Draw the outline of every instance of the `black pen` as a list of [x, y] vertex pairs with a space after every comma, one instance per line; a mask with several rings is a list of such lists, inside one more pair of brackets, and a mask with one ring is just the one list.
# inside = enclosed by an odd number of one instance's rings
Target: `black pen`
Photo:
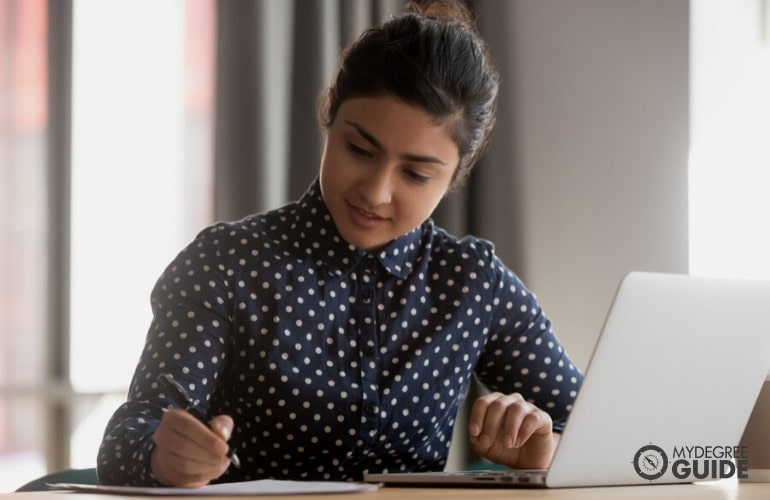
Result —
[[[210, 427], [205, 417], [201, 411], [197, 409], [186, 390], [168, 373], [163, 373], [157, 378], [165, 383], [167, 387], [171, 388], [176, 394], [178, 403], [181, 400], [186, 405], [185, 410], [199, 421], [208, 427]], [[239, 468], [241, 464], [235, 450], [230, 446], [227, 454], [234, 466]]]

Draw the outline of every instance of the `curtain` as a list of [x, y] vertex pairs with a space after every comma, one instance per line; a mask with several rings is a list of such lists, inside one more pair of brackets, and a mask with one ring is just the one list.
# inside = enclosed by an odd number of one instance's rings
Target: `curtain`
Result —
[[[70, 370], [69, 359], [70, 333], [69, 329], [70, 309], [69, 293], [59, 293], [70, 288], [70, 242], [71, 130], [72, 34], [73, 5], [72, 0], [48, 1], [48, 99], [49, 113], [47, 159], [48, 174], [47, 181], [49, 229], [48, 254], [48, 317], [47, 334], [49, 342], [48, 349], [48, 373], [50, 380], [68, 387]], [[47, 421], [49, 440], [55, 445], [49, 448], [48, 459], [50, 468], [61, 468], [69, 463], [69, 439], [72, 417], [70, 407], [60, 401], [48, 402]]]

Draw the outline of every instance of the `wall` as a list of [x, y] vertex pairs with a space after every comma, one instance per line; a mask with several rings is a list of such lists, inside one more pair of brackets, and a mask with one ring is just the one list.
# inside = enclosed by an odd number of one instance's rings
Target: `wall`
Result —
[[485, 189], [507, 191], [515, 201], [512, 213], [502, 213], [484, 231], [493, 241], [506, 240], [512, 228], [522, 241], [498, 248], [503, 257], [537, 295], [574, 360], [585, 368], [620, 278], [631, 269], [687, 273], [687, 176], [689, 101], [689, 2], [685, 0], [518, 0], [496, 3], [494, 13], [487, 12], [483, 1], [480, 6], [481, 25], [503, 71], [504, 87], [500, 99], [500, 123], [486, 161], [511, 163], [511, 178], [488, 180]]

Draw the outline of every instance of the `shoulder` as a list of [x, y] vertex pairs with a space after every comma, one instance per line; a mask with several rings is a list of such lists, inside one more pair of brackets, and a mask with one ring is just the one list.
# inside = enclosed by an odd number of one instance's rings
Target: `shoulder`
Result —
[[262, 240], [266, 242], [278, 242], [287, 240], [296, 226], [296, 208], [297, 204], [293, 202], [276, 209], [249, 215], [239, 220], [229, 221], [219, 221], [205, 228], [197, 234], [196, 240], [217, 246], [238, 244], [247, 245], [255, 240]]
[[471, 235], [457, 237], [434, 225], [432, 229], [432, 246], [430, 260], [434, 270], [441, 272], [452, 271], [456, 274], [465, 275], [474, 280], [479, 280], [485, 283], [484, 288], [488, 288], [496, 293], [528, 294], [521, 279], [503, 262], [496, 252], [494, 243], [486, 239]]
[[494, 267], [499, 265], [499, 259], [495, 252], [495, 246], [491, 241], [471, 235], [466, 235], [462, 237], [458, 237], [449, 233], [441, 227], [431, 224], [430, 226], [431, 236], [431, 254], [432, 258], [442, 258], [460, 262], [461, 261], [475, 266]]

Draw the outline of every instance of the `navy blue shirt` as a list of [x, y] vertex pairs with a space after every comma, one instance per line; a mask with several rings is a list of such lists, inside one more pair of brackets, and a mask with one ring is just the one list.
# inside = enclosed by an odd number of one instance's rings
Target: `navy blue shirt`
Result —
[[97, 460], [100, 482], [111, 484], [156, 484], [150, 470], [151, 439], [165, 408], [178, 404], [156, 380], [161, 373], [169, 373], [183, 385], [206, 415], [230, 414], [236, 424], [230, 441], [244, 465], [230, 468], [219, 482], [265, 478], [358, 480], [365, 471], [404, 471], [439, 470], [445, 467], [457, 411], [467, 394], [473, 374], [490, 389], [507, 393], [518, 392], [553, 417], [555, 430], [563, 427], [583, 378], [567, 356], [534, 297], [495, 254], [493, 244], [475, 237], [455, 238], [428, 221], [372, 255], [342, 240], [323, 201], [317, 180], [298, 202], [236, 222], [216, 224], [205, 230], [167, 267], [152, 292], [153, 321], [125, 403], [117, 410], [107, 427]]

